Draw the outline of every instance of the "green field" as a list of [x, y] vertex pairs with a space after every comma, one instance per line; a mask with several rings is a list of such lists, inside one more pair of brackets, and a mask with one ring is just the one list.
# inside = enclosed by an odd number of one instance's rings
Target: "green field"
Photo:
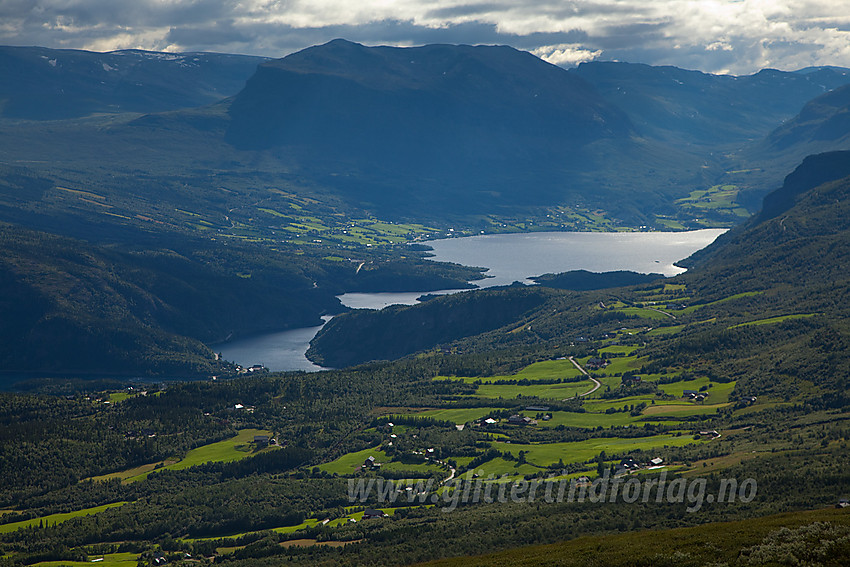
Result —
[[156, 469], [161, 468], [165, 465], [176, 463], [176, 459], [170, 461], [162, 461], [154, 463], [150, 463], [122, 471], [91, 477], [90, 480], [101, 481], [109, 480], [115, 478], [122, 480], [122, 482], [131, 482], [135, 480], [139, 480]]
[[721, 304], [726, 302], [748, 297], [759, 295], [765, 292], [761, 291], [752, 291], [750, 292], [744, 292], [740, 293], [708, 303], [692, 305], [685, 308], [686, 309], [672, 311], [675, 313], [681, 313], [686, 314], [691, 313], [701, 308]]
[[526, 460], [530, 463], [541, 466], [547, 466], [557, 462], [562, 458], [564, 463], [577, 463], [592, 459], [604, 450], [609, 456], [622, 454], [635, 449], [645, 450], [667, 446], [676, 447], [684, 446], [695, 442], [690, 435], [659, 435], [650, 437], [630, 439], [620, 438], [598, 438], [575, 442], [543, 444], [525, 444], [496, 442], [492, 443], [492, 447], [503, 452], [510, 452], [513, 456], [518, 456], [520, 451], [527, 451]]
[[138, 563], [139, 554], [127, 552], [123, 553], [118, 553], [102, 555], [96, 555], [90, 556], [89, 562], [77, 561], [46, 561], [33, 564], [38, 567], [79, 567], [93, 565], [108, 565], [112, 567], [136, 567]]
[[492, 475], [498, 477], [504, 475], [514, 476], [538, 473], [540, 469], [530, 464], [526, 463], [522, 464], [499, 457], [486, 462], [475, 469], [482, 479]]
[[118, 392], [111, 392], [109, 395], [109, 401], [112, 403], [118, 403], [127, 399], [132, 395], [127, 391], [120, 391]]
[[615, 312], [622, 313], [626, 315], [630, 315], [652, 320], [666, 320], [671, 319], [671, 316], [666, 313], [647, 308], [639, 307], [627, 307], [613, 310]]
[[688, 227], [681, 223], [681, 222], [658, 215], [656, 215], [655, 220], [658, 225], [662, 228], [667, 229], [674, 231], [682, 230], [686, 230]]
[[[643, 395], [641, 396], [632, 396], [610, 400], [596, 399], [592, 399], [584, 401], [583, 406], [587, 412], [593, 412], [602, 413], [610, 408], [619, 409], [626, 405], [636, 405], [642, 403], [646, 403], [650, 406], [655, 398], [651, 395]], [[657, 404], [665, 402], [659, 400], [655, 400]], [[674, 402], [679, 404], [682, 402]]]
[[451, 421], [457, 424], [462, 424], [477, 420], [482, 417], [499, 408], [479, 407], [477, 408], [456, 408], [429, 410], [412, 414], [406, 414], [404, 415], [419, 417], [428, 417], [440, 420]]
[[165, 468], [172, 470], [180, 470], [210, 462], [232, 462], [250, 456], [254, 451], [250, 445], [253, 441], [255, 435], [272, 435], [272, 431], [255, 429], [245, 429], [239, 431], [237, 435], [229, 439], [203, 446], [190, 450], [184, 458], [176, 463]]
[[[292, 533], [312, 527], [318, 524], [320, 520], [314, 519], [308, 519], [301, 523], [296, 525], [273, 528], [270, 530], [278, 533]], [[248, 532], [244, 532], [229, 534], [223, 536], [219, 535], [206, 537], [188, 538], [181, 539], [182, 541], [189, 542], [195, 542], [216, 540], [223, 539], [237, 539], [253, 533], [258, 533], [255, 531], [250, 531]]]
[[[584, 403], [584, 408], [590, 412], [601, 412], [599, 413], [586, 413], [585, 416], [600, 415], [600, 422], [605, 418], [610, 418], [610, 426], [620, 425], [620, 421], [630, 418], [629, 412], [619, 412], [611, 414], [600, 413], [610, 408], [621, 410], [625, 406], [638, 405], [645, 402], [647, 406], [642, 412], [640, 416], [621, 424], [638, 423], [653, 421], [651, 417], [683, 417], [714, 414], [718, 408], [729, 406], [720, 390], [717, 395], [723, 400], [719, 403], [709, 397], [706, 402], [702, 404], [686, 401], [682, 399], [672, 400], [659, 400], [650, 395], [629, 397], [611, 400], [589, 400]], [[605, 428], [605, 422], [600, 423]]]
[[519, 395], [563, 400], [588, 391], [592, 389], [595, 385], [589, 380], [579, 382], [548, 384], [510, 385], [482, 384], [476, 392], [477, 396], [484, 398], [499, 398], [510, 399], [515, 398]]
[[621, 354], [627, 356], [631, 355], [639, 347], [630, 345], [612, 345], [597, 349], [600, 354]]
[[[434, 234], [436, 229], [419, 224], [397, 224], [373, 218], [350, 219], [334, 214], [328, 214], [329, 211], [320, 212], [315, 206], [317, 202], [302, 200], [301, 204], [288, 203], [285, 211], [267, 207], [256, 207], [257, 214], [248, 219], [252, 224], [235, 223], [233, 227], [223, 226], [217, 227], [225, 230], [239, 227], [243, 233], [237, 236], [265, 235], [266, 229], [272, 229], [286, 234], [293, 243], [313, 243], [317, 240], [326, 244], [384, 245], [401, 243]], [[312, 214], [305, 207], [315, 209]]]
[[[648, 361], [647, 357], [625, 356], [610, 359], [611, 361], [609, 365], [602, 369], [597, 371], [589, 371], [593, 374], [599, 373], [610, 374], [621, 373], [638, 369]], [[586, 364], [589, 357], [579, 360], [582, 365]]]
[[[315, 518], [310, 518], [301, 523], [296, 525], [271, 528], [270, 531], [282, 534], [289, 534], [317, 526], [322, 522]], [[352, 519], [358, 522], [362, 520], [364, 513], [362, 509], [331, 520], [327, 525], [329, 527], [338, 527], [346, 524]], [[223, 539], [238, 539], [245, 536], [258, 533], [257, 531], [244, 532], [231, 534], [225, 536], [217, 536], [194, 538], [186, 538], [181, 540], [187, 542], [195, 542], [216, 540]], [[387, 508], [375, 508], [382, 511], [389, 516], [393, 515], [399, 510], [412, 508], [427, 507], [432, 507], [433, 503], [426, 505], [404, 506], [399, 506]], [[353, 507], [346, 507], [347, 512]]]
[[601, 427], [606, 428], [610, 427], [630, 425], [641, 421], [640, 416], [636, 417], [632, 417], [628, 412], [619, 412], [610, 414], [585, 412], [586, 413], [566, 412], [551, 412], [552, 419], [548, 421], [539, 421], [539, 427], [555, 427], [562, 425], [569, 427], [594, 428]]
[[747, 218], [750, 214], [747, 209], [737, 203], [739, 190], [736, 185], [726, 184], [722, 185], [716, 185], [704, 190], [693, 190], [688, 197], [678, 199], [674, 202], [682, 211], [697, 216], [704, 216], [709, 212], [733, 219], [738, 218]]
[[[96, 478], [103, 480], [114, 477], [123, 478], [125, 482], [131, 482], [142, 480], [155, 470], [180, 470], [210, 462], [233, 462], [257, 454], [256, 448], [252, 444], [255, 435], [272, 435], [272, 431], [255, 429], [244, 429], [239, 431], [237, 435], [231, 438], [199, 447], [189, 451], [184, 458], [156, 469], [148, 465], [135, 469], [143, 472], [134, 476], [126, 476], [127, 471], [115, 473]], [[264, 451], [275, 450], [274, 446], [261, 450]]]
[[719, 408], [725, 407], [729, 404], [704, 405], [696, 404], [671, 405], [662, 405], [650, 406], [644, 410], [643, 415], [651, 417], [653, 416], [676, 417], [686, 417], [700, 415], [707, 415], [716, 413]]
[[19, 529], [34, 526], [38, 526], [43, 523], [46, 526], [53, 525], [65, 522], [74, 518], [96, 514], [108, 509], [123, 506], [129, 502], [117, 502], [115, 503], [89, 508], [67, 513], [59, 513], [23, 521], [4, 524], [0, 525], [0, 534], [13, 532]]
[[788, 320], [807, 318], [819, 315], [819, 313], [807, 313], [803, 314], [793, 314], [762, 319], [738, 324], [728, 327], [728, 329], [733, 329], [750, 326], [755, 326], [779, 323]]
[[684, 390], [694, 390], [699, 391], [702, 387], [710, 386], [706, 392], [709, 394], [704, 403], [706, 405], [725, 403], [729, 401], [729, 397], [735, 386], [735, 382], [724, 383], [710, 382], [707, 377], [702, 377], [697, 379], [688, 381], [676, 382], [669, 384], [659, 385], [659, 388], [666, 393], [678, 397], [682, 397]]
[[437, 376], [434, 380], [443, 380], [447, 379], [460, 380], [470, 383], [477, 381], [484, 383], [491, 383], [495, 381], [506, 380], [527, 380], [531, 381], [547, 379], [568, 378], [572, 378], [582, 375], [572, 362], [565, 359], [536, 362], [522, 369], [515, 374], [511, 375], [499, 375], [487, 377], [473, 377]]
[[645, 334], [649, 336], [663, 336], [675, 334], [681, 331], [685, 326], [683, 325], [674, 325], [672, 326], [655, 328]]
[[369, 456], [373, 456], [378, 462], [384, 463], [389, 462], [390, 457], [376, 447], [374, 448], [348, 453], [335, 460], [325, 464], [320, 465], [318, 468], [329, 473], [336, 473], [341, 475], [352, 474]]
[[333, 474], [346, 475], [353, 474], [363, 463], [369, 456], [373, 456], [377, 462], [382, 463], [382, 470], [393, 471], [407, 471], [426, 474], [441, 469], [438, 465], [427, 463], [413, 463], [391, 462], [391, 458], [377, 447], [349, 453], [348, 453], [333, 461], [317, 466], [321, 470]]
[[482, 382], [476, 393], [477, 397], [494, 399], [498, 398], [509, 399], [515, 398], [519, 395], [555, 399], [565, 399], [588, 391], [593, 388], [593, 383], [588, 380], [577, 382], [572, 382], [549, 384], [529, 384], [525, 385], [511, 384], [493, 384], [493, 382], [504, 380], [526, 380], [531, 382], [543, 380], [576, 378], [582, 376], [581, 372], [569, 359], [561, 359], [536, 362], [511, 375], [500, 375], [488, 377], [459, 377], [437, 376], [434, 380], [461, 380], [467, 383]]

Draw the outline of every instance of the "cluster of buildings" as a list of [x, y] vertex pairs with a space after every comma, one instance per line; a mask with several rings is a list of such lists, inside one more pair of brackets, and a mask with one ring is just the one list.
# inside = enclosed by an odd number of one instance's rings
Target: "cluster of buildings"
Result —
[[707, 391], [701, 392], [694, 390], [683, 390], [683, 397], [695, 402], [702, 402], [707, 398], [709, 394]]
[[277, 444], [277, 440], [269, 435], [254, 435], [254, 443], [257, 447], [276, 446]]
[[239, 365], [236, 365], [237, 374], [249, 374], [265, 373], [270, 371], [263, 365], [261, 364], [256, 364], [246, 368]]
[[[507, 420], [507, 424], [521, 426], [530, 426], [537, 425], [539, 421], [520, 414], [512, 414]], [[487, 418], [473, 423], [476, 425], [497, 425], [502, 420], [491, 418]], [[552, 418], [547, 415], [541, 419], [547, 420]]]
[[642, 383], [642, 379], [640, 376], [632, 375], [626, 375], [622, 377], [621, 382], [623, 386], [637, 386]]
[[228, 407], [226, 411], [244, 411], [248, 413], [253, 413], [256, 409], [252, 406], [246, 406], [240, 403], [235, 403], [232, 407]]
[[526, 426], [533, 425], [537, 425], [538, 422], [535, 420], [526, 416], [523, 416], [519, 414], [513, 414], [508, 419], [508, 424], [515, 425]]
[[637, 462], [634, 458], [629, 456], [622, 459], [618, 465], [616, 466], [614, 476], [622, 476], [641, 469], [652, 470], [663, 467], [663, 459], [660, 457], [653, 458], [647, 463], [642, 464]]
[[720, 437], [719, 431], [714, 430], [701, 430], [696, 433], [702, 438], [705, 437], [709, 439], [715, 439]]
[[[511, 415], [507, 419], [507, 425], [526, 426], [533, 426], [538, 424], [537, 420], [523, 415], [520, 413]], [[538, 417], [543, 421], [549, 421], [552, 417], [550, 413], [545, 413], [550, 411], [550, 406], [526, 406], [525, 411], [538, 413]], [[472, 425], [497, 425], [501, 420], [490, 417], [475, 421]], [[541, 417], [539, 414], [543, 414]]]

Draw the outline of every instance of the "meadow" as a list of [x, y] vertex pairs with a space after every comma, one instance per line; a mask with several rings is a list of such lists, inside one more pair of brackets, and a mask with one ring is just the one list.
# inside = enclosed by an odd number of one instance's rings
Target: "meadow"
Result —
[[356, 472], [368, 457], [373, 456], [376, 462], [382, 464], [381, 469], [385, 471], [402, 471], [421, 474], [425, 476], [435, 471], [442, 470], [440, 466], [427, 462], [415, 463], [395, 462], [391, 461], [391, 457], [377, 447], [347, 453], [335, 460], [318, 466], [319, 470], [329, 474], [350, 475]]
[[67, 560], [57, 561], [46, 561], [33, 564], [36, 567], [80, 567], [93, 565], [104, 565], [112, 567], [137, 567], [138, 564], [139, 554], [126, 552], [116, 553], [90, 556], [89, 561], [71, 561]]
[[582, 441], [564, 443], [530, 444], [495, 442], [491, 445], [500, 451], [508, 452], [518, 458], [520, 450], [526, 452], [525, 458], [530, 463], [541, 466], [547, 466], [563, 460], [564, 464], [585, 462], [597, 456], [603, 451], [609, 456], [624, 454], [634, 450], [647, 450], [666, 447], [681, 447], [697, 442], [689, 435], [668, 434], [655, 436], [629, 439], [625, 438], [595, 438]]
[[523, 368], [514, 374], [477, 377], [438, 376], [433, 379], [438, 380], [443, 380], [447, 379], [458, 380], [462, 380], [468, 383], [479, 382], [486, 384], [498, 381], [513, 380], [526, 380], [531, 381], [548, 380], [560, 378], [569, 379], [578, 377], [583, 374], [572, 362], [567, 359], [559, 359], [536, 362]]
[[156, 470], [180, 470], [210, 462], [233, 462], [254, 455], [261, 451], [276, 450], [274, 446], [263, 448], [253, 445], [255, 435], [272, 435], [272, 431], [256, 429], [243, 429], [231, 438], [192, 449], [181, 459], [172, 459], [155, 463], [151, 463], [125, 470], [94, 477], [91, 480], [108, 480], [114, 478], [118, 478], [125, 482], [133, 482], [145, 479], [150, 474]]
[[43, 526], [51, 526], [63, 523], [75, 518], [97, 514], [111, 508], [119, 507], [128, 503], [126, 502], [117, 502], [94, 507], [88, 508], [66, 513], [59, 513], [50, 515], [12, 523], [0, 524], [0, 534], [13, 532], [23, 528]]

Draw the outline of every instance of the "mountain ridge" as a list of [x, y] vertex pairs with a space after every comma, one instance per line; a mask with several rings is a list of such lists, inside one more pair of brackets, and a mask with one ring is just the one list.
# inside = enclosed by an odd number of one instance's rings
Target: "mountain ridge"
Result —
[[666, 140], [691, 144], [723, 144], [732, 146], [764, 137], [784, 119], [793, 117], [806, 102], [828, 91], [850, 82], [850, 70], [842, 68], [819, 69], [806, 73], [762, 69], [757, 73], [739, 76], [711, 74], [669, 66], [653, 66], [636, 63], [612, 62], [586, 62], [570, 71], [589, 81], [612, 103], [624, 109], [642, 133]]
[[[304, 169], [335, 171], [335, 183], [343, 184], [345, 193], [380, 208], [399, 197], [390, 187], [400, 184], [414, 187], [403, 196], [416, 208], [433, 208], [433, 200], [451, 195], [457, 209], [470, 210], [470, 199], [497, 204], [517, 202], [516, 188], [526, 177], [535, 190], [523, 192], [523, 201], [539, 204], [561, 199], [563, 181], [579, 159], [575, 154], [589, 143], [609, 138], [630, 145], [631, 124], [622, 112], [601, 100], [589, 83], [530, 55], [507, 47], [434, 45], [417, 48], [364, 47], [340, 39], [261, 65], [242, 91], [235, 96], [229, 110], [231, 122], [226, 139], [239, 149], [265, 150], [298, 157]], [[418, 195], [426, 190], [431, 196]]]
[[29, 47], [0, 46], [0, 73], [5, 77], [0, 89], [0, 116], [13, 119], [46, 120], [78, 118], [96, 113], [138, 112], [150, 113], [204, 105], [220, 100], [237, 92], [259, 63], [268, 60], [264, 57], [198, 52], [170, 53], [137, 50], [122, 50], [107, 52]]

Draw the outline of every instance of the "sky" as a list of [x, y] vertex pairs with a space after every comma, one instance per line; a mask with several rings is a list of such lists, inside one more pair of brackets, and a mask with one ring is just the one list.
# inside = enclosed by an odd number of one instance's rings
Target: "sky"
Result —
[[552, 63], [568, 68], [586, 60], [612, 60], [674, 66], [714, 73], [749, 74], [764, 68], [792, 70], [819, 65], [850, 66], [850, 0], [198, 0], [0, 0], [0, 45], [32, 45], [100, 51], [133, 48], [160, 51], [209, 51], [278, 57], [340, 37], [368, 45], [416, 46], [431, 43], [504, 44], [531, 52]]

